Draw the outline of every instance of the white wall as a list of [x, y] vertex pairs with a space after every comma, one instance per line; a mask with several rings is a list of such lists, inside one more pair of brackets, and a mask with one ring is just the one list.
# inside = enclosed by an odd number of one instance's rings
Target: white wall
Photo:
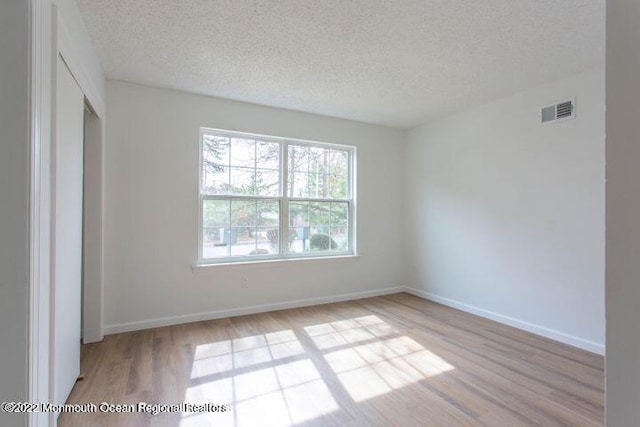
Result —
[[[0, 2], [0, 84], [0, 344], [0, 401], [27, 401], [27, 360], [29, 263], [28, 254], [29, 222], [29, 166], [30, 160], [29, 145], [29, 13], [27, 0], [13, 0]], [[8, 414], [0, 411], [0, 426], [26, 425], [26, 416], [22, 414]]]
[[[348, 121], [126, 83], [109, 81], [107, 85], [107, 115], [105, 233], [105, 320], [108, 331], [132, 329], [158, 324], [205, 318], [215, 311], [377, 290], [400, 285], [402, 233], [403, 169], [404, 155], [403, 132], [395, 130]], [[239, 267], [218, 266], [208, 269], [191, 271], [197, 259], [198, 178], [198, 140], [200, 126], [353, 145], [358, 147], [357, 208], [358, 258], [272, 263]], [[249, 279], [249, 289], [240, 288], [242, 276]]]
[[[604, 336], [604, 76], [602, 68], [594, 70], [499, 100], [412, 130], [408, 133], [407, 162], [407, 236], [411, 237], [407, 251], [405, 282], [429, 297], [594, 351], [603, 352]], [[573, 96], [577, 97], [577, 119], [540, 125], [540, 108]]]
[[638, 47], [640, 43], [640, 3], [636, 0], [607, 1], [607, 64], [606, 71], [607, 115], [606, 119], [607, 149], [607, 195], [606, 278], [607, 284], [606, 299], [607, 303], [606, 418], [609, 427], [637, 426], [640, 419], [640, 205], [640, 58]]

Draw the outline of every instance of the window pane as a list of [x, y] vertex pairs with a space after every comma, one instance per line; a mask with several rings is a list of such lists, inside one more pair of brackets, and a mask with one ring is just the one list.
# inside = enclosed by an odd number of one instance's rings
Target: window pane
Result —
[[300, 198], [309, 197], [308, 176], [307, 172], [294, 171], [290, 171], [288, 178], [289, 179], [288, 184], [289, 187], [288, 192], [289, 197], [295, 197]]
[[231, 223], [232, 227], [255, 227], [256, 223], [256, 200], [231, 200]]
[[330, 222], [330, 203], [326, 202], [311, 202], [309, 205], [309, 217], [310, 225], [316, 228], [320, 232], [325, 232], [324, 228], [327, 227], [328, 229]]
[[279, 227], [279, 201], [257, 201], [257, 226], [276, 228]]
[[257, 201], [257, 217], [256, 240], [256, 255], [275, 254], [279, 253], [279, 202], [275, 201]]
[[256, 151], [257, 159], [256, 163], [258, 168], [267, 169], [278, 171], [280, 166], [280, 144], [275, 142], [261, 141], [257, 141]]
[[242, 195], [255, 195], [255, 173], [254, 169], [250, 169], [238, 167], [230, 167], [230, 185], [229, 194]]
[[330, 173], [336, 175], [341, 175], [346, 177], [349, 172], [349, 152], [342, 150], [331, 150], [330, 157]]
[[203, 135], [203, 160], [206, 165], [212, 164], [225, 166], [229, 164], [229, 138], [211, 135]]
[[255, 194], [258, 195], [267, 197], [278, 196], [280, 195], [280, 179], [279, 172], [277, 171], [261, 169], [256, 170], [255, 186]]
[[295, 145], [292, 144], [288, 146], [288, 153], [289, 171], [308, 172], [309, 168], [309, 147], [305, 146]]
[[203, 169], [203, 193], [208, 195], [221, 194], [229, 194], [229, 168], [226, 166], [221, 166], [217, 165], [214, 167], [208, 167]]
[[305, 253], [310, 251], [309, 243], [310, 232], [309, 213], [309, 202], [289, 202], [289, 229], [290, 251], [294, 253]]
[[253, 200], [252, 201], [238, 200], [231, 200], [231, 227], [234, 237], [231, 242], [231, 256], [242, 255], [248, 255], [256, 249], [256, 234], [255, 236], [257, 221], [257, 202]]
[[229, 240], [230, 236], [230, 202], [225, 200], [203, 200], [203, 228], [202, 245], [203, 243], [202, 254], [203, 258], [210, 258], [226, 256], [227, 252], [226, 244]]
[[305, 225], [309, 225], [309, 202], [302, 201], [300, 202], [290, 202], [289, 205], [290, 214], [289, 215], [289, 225], [292, 227], [302, 226]]
[[313, 173], [329, 173], [329, 150], [325, 148], [319, 147], [309, 147], [309, 171]]
[[225, 137], [203, 134], [202, 190], [203, 194], [214, 195], [257, 195], [271, 197], [280, 196], [280, 143], [243, 138]]
[[344, 251], [349, 250], [349, 202], [323, 202], [297, 201], [289, 203], [289, 234], [294, 237], [289, 249], [294, 253], [322, 252], [331, 251]]
[[322, 173], [309, 173], [309, 197], [320, 198], [330, 198], [329, 187], [329, 175]]
[[330, 154], [330, 165], [329, 188], [330, 198], [345, 198], [349, 197], [349, 152], [342, 150], [332, 150]]
[[233, 200], [231, 203], [231, 223], [235, 238], [231, 243], [231, 256], [250, 256], [274, 254], [279, 253], [279, 201], [264, 201], [260, 200], [250, 201], [243, 201]]
[[329, 178], [330, 198], [344, 199], [348, 197], [348, 175], [330, 175]]
[[338, 150], [321, 147], [289, 145], [289, 155], [288, 186], [287, 193], [289, 197], [304, 198], [345, 199], [349, 197], [349, 152], [345, 150]]
[[344, 251], [349, 250], [349, 203], [343, 203], [331, 202], [330, 229], [330, 235], [337, 246], [336, 250]]
[[231, 138], [231, 160], [230, 164], [233, 166], [239, 166], [251, 168], [255, 168], [255, 155], [256, 145], [254, 139]]
[[228, 173], [229, 155], [229, 138], [221, 137], [210, 135], [203, 135], [202, 172], [202, 186], [204, 194], [224, 194], [228, 191], [229, 177]]
[[311, 252], [320, 252], [336, 250], [338, 249], [338, 244], [331, 238], [331, 203], [325, 202], [310, 202], [309, 207], [310, 233], [310, 248]]

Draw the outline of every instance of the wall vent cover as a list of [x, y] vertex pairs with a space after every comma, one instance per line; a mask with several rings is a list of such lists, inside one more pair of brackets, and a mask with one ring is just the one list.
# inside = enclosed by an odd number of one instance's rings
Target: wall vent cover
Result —
[[546, 123], [561, 120], [575, 118], [575, 99], [572, 99], [548, 106], [542, 108], [541, 113], [541, 122]]

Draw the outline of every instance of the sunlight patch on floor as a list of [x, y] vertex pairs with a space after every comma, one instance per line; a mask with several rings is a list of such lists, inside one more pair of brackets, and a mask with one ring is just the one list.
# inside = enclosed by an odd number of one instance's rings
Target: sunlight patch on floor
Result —
[[[397, 331], [375, 316], [310, 326], [307, 329], [318, 348], [328, 350], [324, 355], [326, 361], [354, 401], [358, 402], [375, 397], [435, 375], [454, 369], [454, 367], [406, 335], [392, 337]], [[331, 351], [338, 346], [342, 349]]]
[[374, 315], [306, 326], [303, 330], [322, 356], [321, 360], [312, 360], [293, 329], [198, 345], [195, 350], [191, 373], [191, 386], [186, 390], [185, 402], [231, 404], [231, 411], [220, 414], [183, 414], [180, 426], [286, 426], [307, 422], [340, 410], [332, 391], [327, 384], [340, 385], [352, 400], [357, 403], [385, 394], [427, 378], [454, 369], [452, 365]]
[[183, 414], [180, 426], [286, 426], [311, 420], [338, 410], [338, 405], [314, 364], [305, 354], [304, 349], [293, 331], [286, 330], [214, 343], [203, 344], [196, 347], [191, 373], [192, 386], [186, 390], [185, 401], [196, 403], [232, 403], [232, 411], [221, 414]]
[[291, 329], [278, 332], [213, 343], [198, 345], [195, 352], [191, 375], [192, 379], [218, 374], [237, 369], [303, 354], [304, 350]]

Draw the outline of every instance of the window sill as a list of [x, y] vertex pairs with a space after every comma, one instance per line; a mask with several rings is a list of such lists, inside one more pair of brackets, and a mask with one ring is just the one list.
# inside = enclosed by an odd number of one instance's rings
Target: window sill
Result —
[[302, 257], [298, 258], [294, 257], [290, 258], [270, 259], [243, 261], [237, 261], [213, 263], [209, 263], [195, 264], [191, 266], [193, 272], [212, 269], [241, 268], [251, 268], [262, 267], [270, 265], [286, 264], [290, 263], [325, 262], [330, 262], [343, 260], [360, 258], [360, 255], [354, 254], [346, 254], [348, 255], [343, 255], [316, 257]]

